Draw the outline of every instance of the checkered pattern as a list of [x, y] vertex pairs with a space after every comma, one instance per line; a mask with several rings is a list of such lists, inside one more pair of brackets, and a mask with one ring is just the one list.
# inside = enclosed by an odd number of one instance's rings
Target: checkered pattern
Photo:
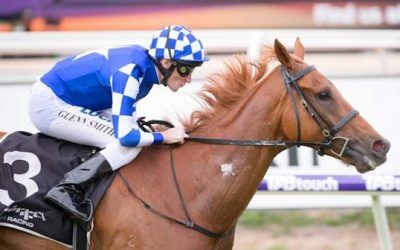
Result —
[[162, 59], [166, 58], [171, 59], [168, 49], [171, 51], [172, 59], [177, 60], [192, 61], [201, 62], [209, 60], [205, 55], [203, 46], [201, 41], [195, 37], [191, 31], [183, 26], [170, 26], [169, 39], [168, 38], [168, 27], [166, 27], [155, 34], [150, 45], [149, 54], [153, 57], [158, 59]]
[[112, 84], [112, 118], [115, 136], [119, 139], [121, 145], [131, 147], [142, 146], [146, 146], [154, 144], [159, 144], [163, 142], [163, 136], [159, 133], [151, 133], [141, 132], [138, 127], [136, 120], [137, 120], [136, 113], [136, 103], [140, 88], [140, 84], [142, 80], [142, 74], [139, 68], [135, 64], [131, 63], [120, 68], [113, 76], [111, 80]]

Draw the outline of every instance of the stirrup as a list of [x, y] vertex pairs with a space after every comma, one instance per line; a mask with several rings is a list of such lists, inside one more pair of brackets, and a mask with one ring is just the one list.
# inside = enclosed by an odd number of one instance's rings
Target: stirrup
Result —
[[85, 222], [89, 222], [93, 216], [94, 214], [94, 207], [92, 201], [89, 199], [85, 199], [85, 201], [80, 204], [80, 205], [84, 207], [88, 207], [89, 208], [88, 213], [84, 214], [87, 215], [87, 219], [78, 218]]

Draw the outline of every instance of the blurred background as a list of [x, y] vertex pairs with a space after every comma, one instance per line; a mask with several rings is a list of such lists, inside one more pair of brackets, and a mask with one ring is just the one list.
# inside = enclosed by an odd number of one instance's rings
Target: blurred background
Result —
[[[22, 0], [15, 1], [0, 0], [0, 130], [5, 131], [23, 130], [37, 132], [28, 119], [27, 106], [30, 87], [37, 77], [49, 70], [55, 62], [66, 56], [78, 54], [88, 50], [130, 44], [140, 44], [147, 47], [154, 32], [167, 25], [182, 24], [192, 29], [203, 42], [211, 61], [193, 73], [193, 82], [175, 94], [164, 88], [155, 88], [148, 97], [139, 104], [139, 112], [150, 118], [162, 118], [172, 114], [189, 114], [197, 107], [192, 97], [201, 87], [208, 75], [221, 70], [234, 53], [244, 53], [254, 58], [258, 57], [262, 44], [272, 44], [276, 37], [291, 50], [296, 37], [300, 37], [307, 51], [306, 62], [313, 64], [335, 84], [350, 103], [380, 132], [392, 142], [387, 162], [377, 170], [362, 175], [337, 160], [319, 156], [310, 149], [292, 148], [282, 153], [275, 159], [258, 192], [241, 218], [236, 234], [235, 249], [400, 249], [400, 135], [398, 128], [400, 117], [400, 2], [383, 0], [347, 1], [342, 0], [334, 1], [191, 0]], [[319, 185], [321, 180], [333, 181], [333, 188]], [[345, 186], [357, 187], [346, 190]]]

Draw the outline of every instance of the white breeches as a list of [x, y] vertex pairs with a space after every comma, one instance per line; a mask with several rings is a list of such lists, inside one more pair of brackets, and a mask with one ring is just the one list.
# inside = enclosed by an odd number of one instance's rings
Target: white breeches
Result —
[[114, 136], [113, 126], [111, 120], [111, 114], [110, 110], [98, 111], [93, 111], [66, 103], [54, 94], [52, 90], [42, 82], [39, 81], [33, 84], [30, 97], [29, 108], [29, 114], [32, 122], [35, 127], [44, 134], [76, 143], [94, 146], [102, 148], [100, 152], [107, 160], [113, 169], [113, 171], [132, 161], [139, 154], [141, 147], [123, 147]]

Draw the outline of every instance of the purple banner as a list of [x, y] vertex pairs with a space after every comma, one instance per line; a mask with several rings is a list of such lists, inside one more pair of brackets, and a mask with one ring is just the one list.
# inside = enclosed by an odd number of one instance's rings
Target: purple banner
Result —
[[267, 177], [261, 183], [258, 190], [261, 191], [274, 191], [283, 192], [287, 191], [302, 192], [315, 192], [344, 191], [372, 191], [393, 192], [400, 191], [400, 176], [394, 175], [291, 175], [287, 174], [279, 175], [273, 174], [265, 176]]

